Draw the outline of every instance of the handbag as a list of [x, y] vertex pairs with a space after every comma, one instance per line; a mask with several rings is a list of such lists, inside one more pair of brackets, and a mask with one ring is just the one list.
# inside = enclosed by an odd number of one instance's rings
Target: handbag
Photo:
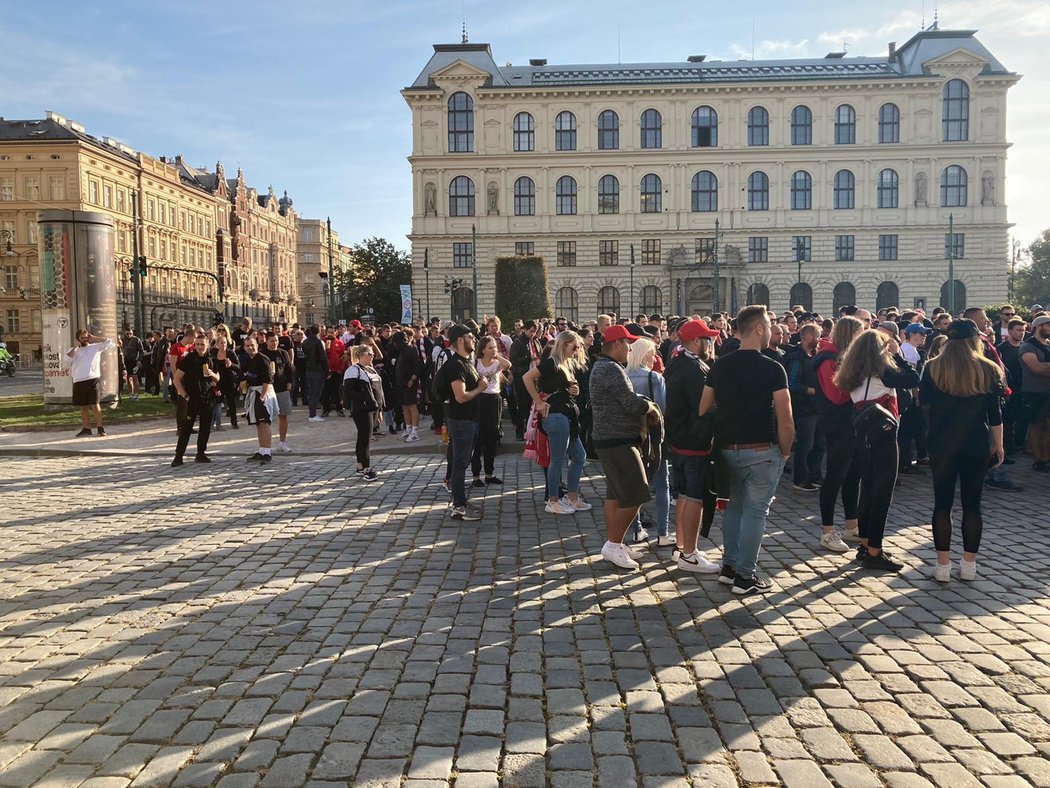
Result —
[[[852, 424], [855, 436], [867, 445], [879, 437], [895, 430], [899, 422], [892, 412], [877, 402], [871, 402], [855, 413], [852, 418]], [[870, 386], [870, 377], [865, 387], [864, 401], [866, 400]]]

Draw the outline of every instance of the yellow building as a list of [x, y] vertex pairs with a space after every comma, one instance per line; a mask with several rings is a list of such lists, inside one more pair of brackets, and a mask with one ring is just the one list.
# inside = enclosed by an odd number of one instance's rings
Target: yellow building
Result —
[[345, 318], [344, 310], [337, 292], [334, 313], [329, 298], [328, 281], [330, 252], [332, 272], [337, 274], [350, 270], [350, 248], [340, 243], [339, 232], [332, 229], [330, 239], [327, 220], [299, 218], [297, 255], [298, 263], [298, 287], [301, 304], [299, 308], [300, 322], [304, 325], [327, 323]]

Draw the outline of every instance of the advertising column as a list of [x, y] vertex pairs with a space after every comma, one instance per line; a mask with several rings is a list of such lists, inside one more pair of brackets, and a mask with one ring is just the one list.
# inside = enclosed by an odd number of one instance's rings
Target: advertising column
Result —
[[[118, 340], [113, 248], [113, 221], [108, 215], [93, 212], [49, 210], [39, 213], [38, 226], [42, 304], [42, 340], [45, 406], [70, 405], [72, 397], [72, 382], [67, 351], [74, 346], [76, 330], [84, 328], [94, 335]], [[101, 355], [100, 400], [103, 404], [116, 402], [119, 392], [118, 357], [115, 347]]]

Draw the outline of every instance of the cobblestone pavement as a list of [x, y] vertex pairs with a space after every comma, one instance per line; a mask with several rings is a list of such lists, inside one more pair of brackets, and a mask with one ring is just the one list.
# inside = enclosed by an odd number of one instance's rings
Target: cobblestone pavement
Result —
[[[647, 555], [641, 572], [621, 572], [595, 558], [603, 540], [594, 512], [558, 518], [542, 513], [539, 469], [514, 455], [499, 458], [506, 494], [483, 490], [484, 520], [465, 524], [445, 519], [439, 460], [426, 456], [383, 457], [379, 484], [357, 483], [351, 459], [292, 456], [258, 469], [233, 459], [170, 471], [159, 458], [4, 458], [0, 589], [0, 785], [333, 785], [720, 786], [782, 783], [791, 786], [1050, 785], [1050, 616], [1044, 494], [990, 495], [979, 581], [939, 586], [922, 565], [933, 558], [928, 532], [929, 482], [923, 475], [905, 478], [891, 516], [889, 542], [911, 565], [900, 577], [863, 575], [844, 556], [816, 551], [815, 497], [781, 486], [760, 563], [778, 585], [769, 596], [739, 600], [714, 580], [668, 570], [667, 556]], [[600, 499], [600, 478], [585, 479], [585, 496]], [[1036, 491], [1035, 474], [1018, 471], [1013, 476]]]

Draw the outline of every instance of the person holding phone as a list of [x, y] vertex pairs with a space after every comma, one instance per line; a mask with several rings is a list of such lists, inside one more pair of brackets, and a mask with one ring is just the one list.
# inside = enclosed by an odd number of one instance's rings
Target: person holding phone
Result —
[[195, 463], [211, 463], [206, 453], [211, 430], [214, 405], [213, 388], [220, 382], [220, 376], [212, 366], [213, 360], [209, 353], [208, 339], [202, 335], [193, 340], [192, 349], [182, 355], [176, 363], [173, 376], [173, 383], [183, 407], [184, 416], [179, 422], [175, 457], [171, 463], [172, 468], [183, 465], [183, 457], [193, 430], [195, 420], [199, 419]]
[[1004, 452], [1001, 401], [1005, 386], [1002, 368], [984, 355], [980, 332], [974, 320], [955, 320], [946, 328], [947, 342], [939, 356], [927, 362], [920, 387], [920, 402], [928, 410], [930, 463], [934, 489], [933, 534], [937, 558], [933, 576], [940, 582], [949, 582], [951, 574], [950, 548], [952, 528], [952, 511], [958, 482], [962, 507], [963, 556], [959, 574], [961, 579], [971, 581], [976, 577], [976, 560], [983, 528], [981, 497], [986, 473], [1003, 462]]

